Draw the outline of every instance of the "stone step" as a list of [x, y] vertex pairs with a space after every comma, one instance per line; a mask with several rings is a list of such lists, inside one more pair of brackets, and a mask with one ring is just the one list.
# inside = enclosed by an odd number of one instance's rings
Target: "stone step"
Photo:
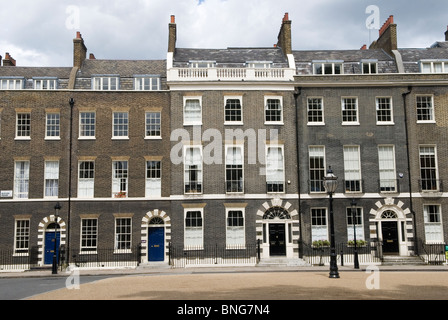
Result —
[[384, 255], [382, 265], [426, 265], [426, 264], [420, 257], [416, 256], [392, 256]]
[[264, 258], [266, 259], [261, 259], [257, 266], [263, 267], [268, 266], [310, 266], [310, 264], [309, 264], [302, 259], [294, 258]]

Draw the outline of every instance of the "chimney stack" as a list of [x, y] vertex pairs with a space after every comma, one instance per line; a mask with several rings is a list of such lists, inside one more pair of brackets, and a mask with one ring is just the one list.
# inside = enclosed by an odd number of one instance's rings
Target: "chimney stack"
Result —
[[80, 32], [78, 31], [76, 35], [76, 37], [73, 41], [74, 45], [73, 58], [73, 62], [74, 60], [73, 66], [76, 67], [81, 68], [82, 64], [86, 58], [87, 53], [87, 49], [84, 43], [84, 41]]
[[278, 37], [277, 47], [280, 47], [285, 55], [292, 54], [292, 49], [291, 28], [291, 20], [289, 20], [289, 14], [287, 13], [286, 12], [283, 18], [281, 28]]
[[398, 46], [397, 45], [397, 26], [394, 22], [393, 15], [391, 15], [382, 26], [379, 31], [379, 35], [378, 39], [371, 44], [369, 48], [372, 49], [382, 49], [391, 54], [393, 53], [393, 50], [397, 50]]
[[169, 35], [168, 52], [170, 52], [174, 53], [176, 48], [177, 33], [175, 20], [175, 16], [173, 15], [171, 15], [171, 21], [169, 25]]
[[5, 54], [5, 58], [3, 60], [3, 66], [16, 66], [16, 60], [12, 58], [8, 52], [6, 53]]

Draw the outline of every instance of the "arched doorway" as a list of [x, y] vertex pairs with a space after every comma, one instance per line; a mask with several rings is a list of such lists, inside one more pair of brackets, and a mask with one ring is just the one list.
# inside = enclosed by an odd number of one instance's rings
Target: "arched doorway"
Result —
[[156, 209], [148, 212], [142, 219], [141, 234], [141, 263], [147, 263], [168, 262], [168, 252], [169, 242], [171, 239], [171, 221], [169, 216], [162, 210]]
[[398, 225], [398, 217], [396, 213], [391, 210], [387, 210], [382, 213], [381, 218], [382, 219], [381, 224], [381, 229], [383, 244], [383, 254], [399, 254], [399, 248]]
[[59, 254], [61, 229], [59, 223], [52, 223], [47, 226], [45, 231], [44, 246], [44, 265], [49, 265], [53, 263], [53, 256], [56, 251], [56, 262], [59, 263]]
[[402, 201], [391, 198], [385, 198], [383, 204], [380, 200], [376, 204], [377, 208], [370, 211], [371, 238], [382, 244], [382, 250], [383, 254], [406, 256], [409, 256], [412, 250], [414, 244], [413, 235], [412, 215], [409, 209], [404, 207], [404, 203]]
[[149, 221], [148, 230], [148, 262], [164, 261], [165, 257], [164, 256], [165, 232], [164, 221], [159, 217], [154, 217]]
[[269, 252], [270, 256], [286, 256], [286, 246], [287, 240], [286, 231], [287, 225], [286, 220], [290, 220], [291, 218], [287, 210], [281, 207], [271, 207], [264, 213], [263, 219], [266, 220], [267, 229], [269, 246]]

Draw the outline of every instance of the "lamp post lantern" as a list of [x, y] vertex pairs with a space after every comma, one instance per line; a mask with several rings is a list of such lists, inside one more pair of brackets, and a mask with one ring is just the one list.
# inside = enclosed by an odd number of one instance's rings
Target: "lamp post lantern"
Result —
[[334, 230], [333, 207], [333, 195], [335, 192], [338, 184], [337, 180], [338, 178], [333, 173], [330, 165], [326, 175], [323, 179], [323, 182], [325, 189], [329, 196], [330, 202], [330, 271], [329, 278], [339, 278], [338, 268], [336, 260], [335, 239]]
[[61, 206], [59, 202], [58, 201], [54, 207], [55, 211], [54, 221], [55, 229], [55, 230], [53, 254], [52, 269], [52, 274], [57, 274], [57, 231], [58, 225], [59, 211], [61, 208]]
[[356, 207], [357, 203], [356, 203], [355, 199], [352, 199], [351, 206], [351, 210], [353, 223], [354, 237], [354, 267], [355, 269], [359, 269], [359, 264], [357, 247], [356, 232], [356, 227], [357, 211]]

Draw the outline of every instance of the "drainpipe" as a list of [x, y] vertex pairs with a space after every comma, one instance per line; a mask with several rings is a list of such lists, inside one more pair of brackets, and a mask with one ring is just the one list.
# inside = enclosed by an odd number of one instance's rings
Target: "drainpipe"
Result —
[[71, 219], [71, 207], [72, 185], [72, 151], [73, 145], [72, 147], [73, 141], [73, 109], [75, 102], [74, 98], [69, 98], [70, 112], [70, 120], [69, 143], [69, 165], [68, 188], [68, 205], [67, 228], [67, 266], [70, 262], [70, 237], [71, 229], [70, 225]]
[[416, 220], [416, 216], [415, 212], [413, 208], [413, 204], [412, 191], [410, 162], [409, 139], [408, 129], [407, 108], [407, 96], [412, 92], [412, 88], [410, 85], [407, 92], [402, 93], [404, 112], [405, 132], [406, 148], [407, 158], [408, 174], [409, 194], [410, 204], [410, 208], [413, 218], [414, 240], [414, 251], [417, 256], [418, 254], [418, 242], [417, 233]]
[[299, 258], [303, 258], [303, 249], [302, 226], [302, 217], [301, 204], [300, 173], [300, 159], [299, 152], [300, 148], [299, 137], [299, 122], [298, 118], [299, 112], [298, 113], [299, 103], [299, 98], [301, 95], [301, 87], [295, 87], [294, 93], [295, 109], [295, 117], [296, 135], [296, 139], [297, 171], [297, 187], [299, 208]]

